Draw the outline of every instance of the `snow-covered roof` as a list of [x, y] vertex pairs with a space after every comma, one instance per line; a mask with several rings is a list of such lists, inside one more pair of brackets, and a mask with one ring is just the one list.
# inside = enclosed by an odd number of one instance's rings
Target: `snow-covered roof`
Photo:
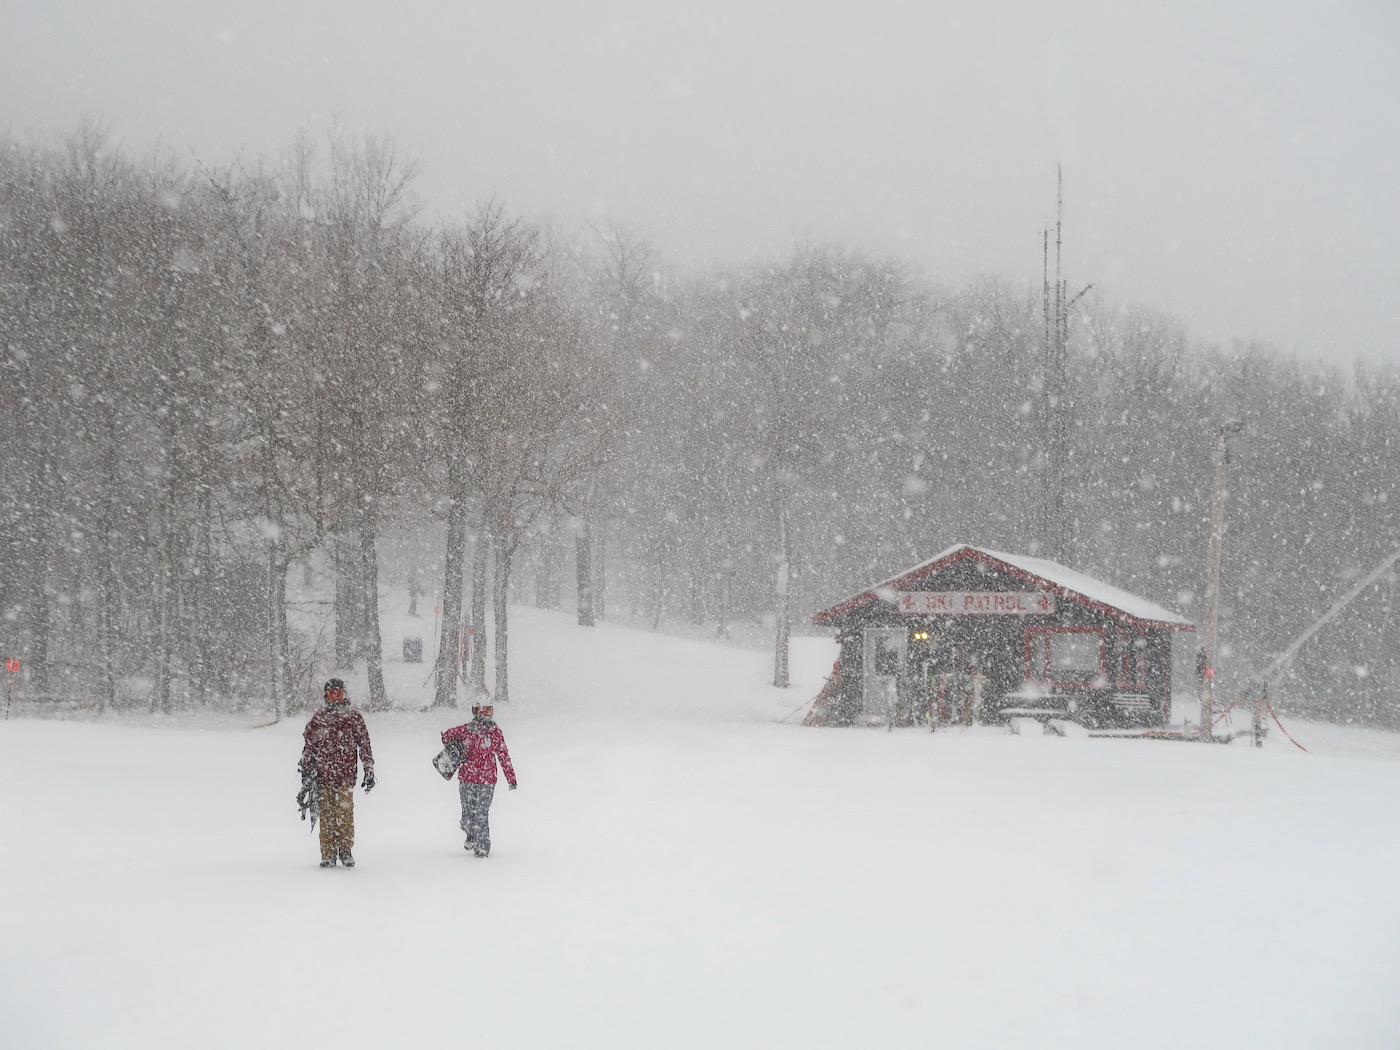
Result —
[[881, 592], [896, 592], [958, 561], [972, 558], [1048, 589], [1060, 597], [1096, 607], [1120, 619], [1125, 619], [1149, 626], [1188, 631], [1194, 630], [1194, 624], [1177, 614], [1144, 598], [1049, 560], [988, 550], [958, 543], [926, 561], [844, 600], [812, 617], [814, 623], [823, 624], [871, 602], [881, 600]]

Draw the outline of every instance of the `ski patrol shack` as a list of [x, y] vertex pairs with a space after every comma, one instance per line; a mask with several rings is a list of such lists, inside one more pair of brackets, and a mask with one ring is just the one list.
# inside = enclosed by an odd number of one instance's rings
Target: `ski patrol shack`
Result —
[[1051, 561], [957, 545], [928, 561], [818, 613], [812, 622], [839, 630], [840, 663], [827, 691], [828, 724], [999, 723], [1017, 713], [1056, 713], [1092, 728], [1156, 726], [1169, 720], [1173, 633], [1196, 630], [1186, 619], [1147, 600]]

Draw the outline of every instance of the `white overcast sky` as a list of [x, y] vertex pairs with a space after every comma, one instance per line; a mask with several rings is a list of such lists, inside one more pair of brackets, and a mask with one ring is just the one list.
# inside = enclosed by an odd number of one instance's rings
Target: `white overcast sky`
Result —
[[1400, 0], [1061, 0], [781, 2], [777, 0], [574, 0], [260, 2], [0, 0], [0, 125], [14, 133], [67, 134], [85, 116], [101, 119], [132, 152], [158, 142], [209, 162], [281, 152], [300, 128], [323, 130], [333, 117], [365, 130], [389, 132], [427, 167], [420, 190], [435, 214], [463, 213], [488, 194], [519, 210], [574, 222], [612, 216], [649, 237], [669, 262], [739, 261], [783, 251], [798, 238], [832, 239], [910, 258], [944, 281], [988, 273], [1039, 281], [1041, 227], [1054, 219], [1056, 163], [1063, 162], [1066, 188], [1066, 278], [1077, 287], [1092, 281], [1111, 302], [1136, 302], [1176, 313], [1205, 339], [1260, 338], [1310, 356], [1400, 358]]

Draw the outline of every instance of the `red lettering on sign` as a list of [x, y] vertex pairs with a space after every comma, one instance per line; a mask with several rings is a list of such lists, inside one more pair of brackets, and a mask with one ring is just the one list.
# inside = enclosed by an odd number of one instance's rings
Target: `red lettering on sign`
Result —
[[985, 615], [1053, 615], [1056, 611], [1055, 596], [1042, 592], [962, 592], [944, 591], [924, 592], [900, 592], [890, 599], [896, 610], [902, 613], [922, 614]]

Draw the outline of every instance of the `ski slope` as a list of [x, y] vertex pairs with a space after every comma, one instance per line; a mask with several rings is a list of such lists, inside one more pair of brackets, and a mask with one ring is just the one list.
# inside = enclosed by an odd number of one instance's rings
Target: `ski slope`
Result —
[[302, 716], [257, 730], [258, 715], [0, 721], [0, 1045], [10, 1050], [126, 1048], [850, 1048], [1395, 1048], [1400, 1038], [1400, 737], [1327, 727], [1290, 726], [1314, 751], [1305, 755], [1274, 733], [1265, 749], [1012, 735], [1002, 730], [811, 729], [778, 720], [816, 692], [834, 656], [829, 641], [795, 639], [793, 689], [771, 688], [771, 655], [605, 625], [581, 630], [566, 616], [521, 608], [512, 612], [512, 702], [497, 709], [522, 785], [495, 797], [492, 858], [476, 861], [462, 850], [454, 789], [430, 768], [439, 730], [466, 717], [426, 712], [425, 666], [387, 665], [396, 711], [369, 716], [380, 786], [356, 800], [358, 868], [321, 871], [315, 841], [293, 807]]

